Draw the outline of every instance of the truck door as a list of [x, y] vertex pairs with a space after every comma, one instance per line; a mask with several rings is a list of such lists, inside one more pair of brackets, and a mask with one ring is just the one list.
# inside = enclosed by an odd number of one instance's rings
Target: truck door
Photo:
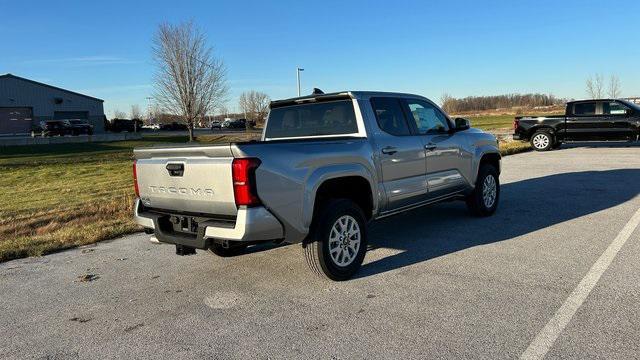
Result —
[[409, 126], [403, 112], [401, 103], [399, 99], [390, 97], [377, 97], [370, 100], [379, 127], [373, 131], [375, 157], [378, 157], [381, 170], [382, 182], [387, 201], [382, 207], [382, 212], [392, 211], [422, 200], [426, 197], [427, 191], [425, 172], [425, 153], [421, 139], [411, 133]]
[[606, 138], [611, 129], [609, 119], [602, 113], [602, 102], [590, 101], [588, 102], [579, 102], [573, 104], [570, 114], [567, 114], [566, 127], [566, 138], [570, 140], [575, 140], [579, 141], [586, 140], [596, 140]]
[[610, 125], [609, 139], [627, 139], [631, 138], [635, 139], [636, 133], [635, 127], [636, 119], [631, 116], [631, 109], [620, 102], [616, 101], [608, 101], [603, 103], [603, 112], [606, 117]]
[[428, 198], [432, 199], [458, 192], [464, 188], [467, 181], [462, 175], [470, 170], [470, 162], [471, 156], [464, 156], [464, 150], [462, 145], [466, 140], [464, 136], [450, 131], [450, 124], [445, 114], [435, 104], [419, 99], [405, 99], [405, 111], [408, 115], [409, 121], [420, 138], [425, 151], [426, 167], [426, 177], [428, 192]]

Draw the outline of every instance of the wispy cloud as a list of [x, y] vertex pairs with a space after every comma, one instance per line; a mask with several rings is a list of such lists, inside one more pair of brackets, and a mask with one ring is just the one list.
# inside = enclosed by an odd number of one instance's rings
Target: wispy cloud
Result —
[[25, 64], [65, 64], [73, 66], [91, 66], [102, 65], [125, 64], [139, 63], [142, 61], [124, 58], [116, 56], [106, 55], [95, 55], [93, 56], [87, 56], [71, 57], [59, 58], [37, 59], [24, 61]]

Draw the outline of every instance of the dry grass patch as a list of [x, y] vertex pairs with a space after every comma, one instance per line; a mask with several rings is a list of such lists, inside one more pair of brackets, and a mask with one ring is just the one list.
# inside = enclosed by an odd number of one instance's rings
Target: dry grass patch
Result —
[[499, 146], [501, 154], [504, 156], [530, 151], [532, 149], [531, 145], [527, 142], [519, 141], [507, 141], [505, 142], [500, 142]]

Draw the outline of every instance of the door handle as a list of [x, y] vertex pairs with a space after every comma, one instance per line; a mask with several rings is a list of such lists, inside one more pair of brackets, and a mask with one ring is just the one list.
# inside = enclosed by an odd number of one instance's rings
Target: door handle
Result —
[[424, 145], [425, 150], [430, 151], [432, 151], [436, 149], [438, 145], [431, 143]]
[[388, 146], [383, 148], [382, 148], [381, 152], [384, 154], [391, 155], [395, 154], [397, 152], [397, 148], [396, 147]]

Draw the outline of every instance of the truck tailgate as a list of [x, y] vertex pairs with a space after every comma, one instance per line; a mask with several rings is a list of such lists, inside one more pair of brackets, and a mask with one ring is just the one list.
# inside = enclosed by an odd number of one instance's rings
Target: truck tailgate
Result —
[[228, 216], [235, 216], [238, 212], [235, 204], [232, 177], [232, 167], [233, 155], [230, 145], [218, 145], [214, 146], [194, 146], [136, 149], [134, 153], [136, 160], [137, 181], [142, 203], [147, 207], [157, 209], [178, 211], [182, 213], [195, 213]]

